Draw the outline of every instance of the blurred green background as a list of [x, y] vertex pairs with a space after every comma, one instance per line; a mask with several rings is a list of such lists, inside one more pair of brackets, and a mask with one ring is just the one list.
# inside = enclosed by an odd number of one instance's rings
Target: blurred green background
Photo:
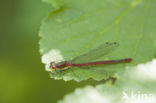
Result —
[[41, 58], [40, 58], [38, 41], [40, 39], [38, 35], [39, 30], [42, 19], [46, 16], [51, 9], [50, 5], [44, 3], [40, 0], [1, 0], [0, 5], [0, 12], [1, 10], [0, 19], [0, 103], [56, 103], [56, 101], [62, 98], [66, 94], [73, 91], [77, 87], [81, 87], [88, 83], [86, 82], [77, 83], [72, 81], [70, 82], [65, 82], [62, 80], [54, 80], [49, 78], [49, 73], [44, 70], [44, 66], [41, 62]]

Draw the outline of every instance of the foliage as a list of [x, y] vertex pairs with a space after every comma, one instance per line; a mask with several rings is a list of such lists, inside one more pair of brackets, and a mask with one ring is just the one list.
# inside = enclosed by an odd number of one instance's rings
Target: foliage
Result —
[[[57, 55], [61, 56], [61, 60], [69, 60], [72, 58], [89, 51], [93, 49], [106, 42], [117, 42], [121, 45], [117, 49], [110, 53], [110, 54], [100, 58], [99, 60], [108, 60], [119, 59], [131, 57], [135, 60], [132, 63], [107, 66], [87, 68], [74, 68], [71, 70], [65, 71], [64, 75], [58, 72], [54, 75], [55, 74], [51, 73], [51, 77], [57, 79], [64, 79], [65, 81], [73, 79], [77, 81], [87, 80], [88, 78], [92, 78], [99, 81], [100, 80], [109, 78], [110, 76], [114, 76], [117, 72], [125, 70], [125, 66], [130, 65], [134, 65], [148, 61], [152, 60], [154, 57], [156, 49], [155, 30], [155, 25], [153, 22], [156, 16], [155, 13], [155, 1], [151, 0], [126, 0], [128, 1], [120, 0], [113, 1], [107, 0], [99, 0], [97, 3], [97, 0], [45, 0], [46, 2], [51, 3], [53, 7], [52, 10], [47, 17], [43, 20], [42, 25], [40, 31], [40, 38], [41, 36], [40, 45], [40, 51], [43, 56], [43, 58], [46, 54], [47, 60], [44, 59], [43, 61], [46, 65], [46, 68], [49, 68], [51, 58], [56, 58], [57, 61]], [[55, 51], [60, 52], [53, 55], [49, 55], [50, 51]]]
[[[156, 84], [155, 79], [156, 81], [156, 70], [151, 66], [156, 66], [156, 59], [155, 61], [153, 60], [152, 62], [142, 65], [137, 66], [137, 68], [127, 68], [126, 71], [118, 74], [119, 80], [119, 81], [115, 83], [115, 85], [111, 86], [113, 85], [107, 84], [99, 85], [95, 87], [89, 86], [84, 87], [86, 88], [80, 88], [75, 90], [75, 92], [69, 94], [64, 97], [64, 99], [59, 101], [58, 103], [68, 103], [72, 101], [75, 103], [155, 103], [156, 101], [156, 87], [155, 89]], [[148, 67], [148, 71], [147, 69]]]

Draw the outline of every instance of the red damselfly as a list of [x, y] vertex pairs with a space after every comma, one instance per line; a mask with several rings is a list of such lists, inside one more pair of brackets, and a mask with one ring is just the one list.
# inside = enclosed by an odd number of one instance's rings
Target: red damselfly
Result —
[[57, 63], [56, 63], [52, 61], [50, 64], [50, 68], [56, 71], [64, 71], [69, 69], [73, 67], [91, 66], [106, 65], [111, 64], [126, 63], [131, 62], [132, 60], [132, 58], [128, 58], [115, 60], [99, 61], [97, 61], [91, 62], [94, 60], [104, 56], [105, 55], [109, 53], [115, 49], [115, 48], [119, 46], [119, 43], [116, 42], [110, 43], [107, 42], [107, 43], [100, 45], [99, 47], [92, 50], [77, 57], [75, 57], [75, 58], [68, 61], [64, 61]]

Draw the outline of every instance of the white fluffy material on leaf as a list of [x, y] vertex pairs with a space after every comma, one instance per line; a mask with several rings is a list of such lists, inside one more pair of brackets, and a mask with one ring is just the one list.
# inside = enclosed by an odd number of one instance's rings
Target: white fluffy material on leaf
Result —
[[64, 61], [63, 56], [62, 56], [60, 51], [55, 49], [50, 50], [48, 53], [47, 53], [42, 56], [42, 63], [46, 64], [45, 65], [45, 70], [48, 71], [52, 71], [52, 69], [50, 67], [50, 62], [52, 62], [52, 61], [56, 63], [61, 62], [59, 61]]

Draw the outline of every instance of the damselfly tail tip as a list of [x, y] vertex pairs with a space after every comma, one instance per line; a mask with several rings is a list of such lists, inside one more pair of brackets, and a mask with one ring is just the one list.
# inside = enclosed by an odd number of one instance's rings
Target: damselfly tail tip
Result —
[[125, 60], [125, 61], [130, 62], [134, 61], [133, 60], [133, 58], [128, 58], [126, 59]]

